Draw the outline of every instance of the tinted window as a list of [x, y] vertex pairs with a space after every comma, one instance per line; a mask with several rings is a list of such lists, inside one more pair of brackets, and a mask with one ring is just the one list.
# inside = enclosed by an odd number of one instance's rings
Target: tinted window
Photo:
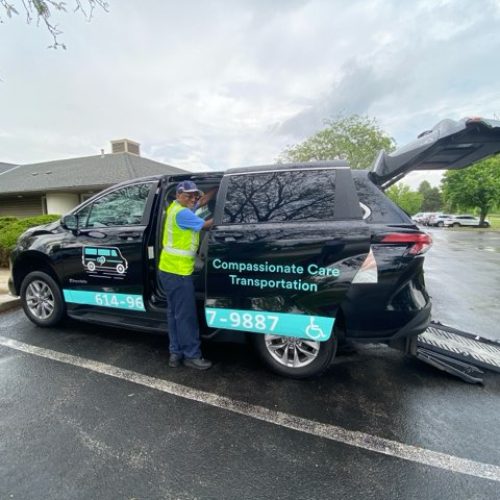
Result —
[[369, 180], [364, 171], [360, 171], [352, 170], [353, 178], [360, 203], [363, 209], [363, 218], [369, 223], [410, 223], [411, 219], [396, 205], [376, 186]]
[[[130, 225], [137, 225], [141, 224], [147, 200], [152, 184], [147, 183], [128, 186], [114, 191], [96, 200], [90, 207], [86, 207], [79, 212], [81, 227], [100, 227]], [[90, 211], [88, 218], [86, 213], [89, 209]]]
[[335, 200], [335, 170], [311, 170], [306, 172], [302, 171], [284, 171], [265, 173], [230, 176], [224, 210], [223, 223], [250, 223], [300, 221], [312, 221], [333, 219]]
[[87, 221], [90, 211], [92, 205], [86, 205], [86, 206], [79, 210], [75, 215], [79, 216], [78, 217], [78, 223], [79, 227], [86, 227], [87, 225]]

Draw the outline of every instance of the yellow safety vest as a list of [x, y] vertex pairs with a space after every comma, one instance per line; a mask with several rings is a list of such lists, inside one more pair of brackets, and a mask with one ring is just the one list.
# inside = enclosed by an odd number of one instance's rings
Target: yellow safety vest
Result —
[[191, 275], [194, 269], [196, 252], [199, 244], [199, 233], [191, 229], [183, 229], [177, 225], [176, 219], [177, 213], [186, 208], [175, 201], [167, 208], [163, 237], [163, 247], [161, 253], [159, 264], [159, 269], [162, 271], [179, 275], [186, 276]]

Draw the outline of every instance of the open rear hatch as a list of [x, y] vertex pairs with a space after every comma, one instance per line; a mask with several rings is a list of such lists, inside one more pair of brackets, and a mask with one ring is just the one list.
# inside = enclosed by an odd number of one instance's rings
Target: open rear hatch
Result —
[[384, 188], [388, 187], [399, 180], [411, 171], [426, 170], [461, 169], [489, 156], [500, 152], [500, 121], [480, 118], [466, 118], [456, 121], [447, 119], [440, 122], [433, 128], [420, 134], [416, 140], [390, 154], [381, 151], [375, 161], [369, 174], [373, 182]]

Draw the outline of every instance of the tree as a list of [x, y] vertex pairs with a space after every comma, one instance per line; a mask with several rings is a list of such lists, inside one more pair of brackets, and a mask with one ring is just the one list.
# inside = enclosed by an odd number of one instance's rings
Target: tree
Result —
[[448, 205], [454, 208], [469, 209], [479, 208], [480, 225], [490, 210], [499, 204], [500, 196], [500, 155], [496, 155], [476, 163], [472, 166], [462, 170], [450, 170], [445, 173], [442, 183], [443, 185], [443, 194]]
[[[17, 0], [21, 7], [16, 7], [16, 0], [0, 0], [0, 5], [3, 9], [8, 19], [15, 15], [19, 15], [19, 10], [24, 11], [27, 23], [31, 24], [36, 17], [37, 26], [42, 21], [53, 38], [53, 44], [48, 48], [61, 48], [66, 49], [65, 44], [59, 42], [58, 37], [62, 33], [59, 29], [57, 25], [53, 23], [51, 16], [53, 11], [66, 12], [66, 3], [62, 1], [48, 0]], [[90, 22], [96, 7], [100, 7], [107, 12], [109, 6], [105, 0], [73, 0], [75, 12], [80, 11]], [[0, 16], [0, 23], [4, 23], [2, 15]]]
[[298, 161], [331, 160], [340, 159], [347, 160], [351, 168], [367, 168], [374, 160], [379, 151], [383, 149], [388, 152], [395, 150], [395, 141], [381, 130], [375, 119], [354, 114], [349, 116], [339, 115], [336, 119], [325, 121], [326, 127], [301, 143], [286, 149], [279, 157], [279, 161]]
[[423, 196], [420, 192], [412, 191], [408, 185], [398, 183], [392, 186], [385, 191], [386, 195], [406, 212], [412, 215], [420, 211], [423, 201]]
[[423, 197], [421, 211], [426, 212], [434, 212], [439, 211], [442, 207], [442, 198], [440, 190], [436, 187], [432, 187], [428, 181], [423, 181], [419, 186], [418, 191]]

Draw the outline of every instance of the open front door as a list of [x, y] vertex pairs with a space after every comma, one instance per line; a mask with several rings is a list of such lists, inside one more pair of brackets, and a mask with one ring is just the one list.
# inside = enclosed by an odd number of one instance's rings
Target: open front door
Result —
[[121, 185], [104, 193], [73, 212], [79, 221], [78, 230], [67, 230], [64, 241], [54, 252], [64, 268], [63, 294], [71, 315], [87, 314], [90, 305], [92, 311], [101, 314], [110, 314], [112, 309], [141, 312], [145, 312], [144, 299], [144, 271], [146, 259], [145, 233], [149, 223], [152, 204], [158, 181], [148, 181]]
[[477, 118], [466, 118], [459, 121], [444, 120], [440, 122], [433, 128], [419, 135], [417, 140], [389, 154], [382, 151], [377, 158], [372, 168], [371, 179], [380, 186], [387, 187], [400, 179], [409, 172], [416, 170], [427, 170], [458, 169], [466, 167], [486, 157], [500, 152], [500, 121]]
[[328, 340], [332, 334], [338, 308], [358, 271], [369, 253], [370, 242], [369, 229], [363, 220], [349, 169], [279, 166], [275, 169], [229, 173], [223, 178], [215, 216], [215, 225], [209, 233], [209, 239], [206, 271], [207, 287], [205, 309], [207, 323], [209, 327], [265, 334], [272, 334], [324, 341]]

